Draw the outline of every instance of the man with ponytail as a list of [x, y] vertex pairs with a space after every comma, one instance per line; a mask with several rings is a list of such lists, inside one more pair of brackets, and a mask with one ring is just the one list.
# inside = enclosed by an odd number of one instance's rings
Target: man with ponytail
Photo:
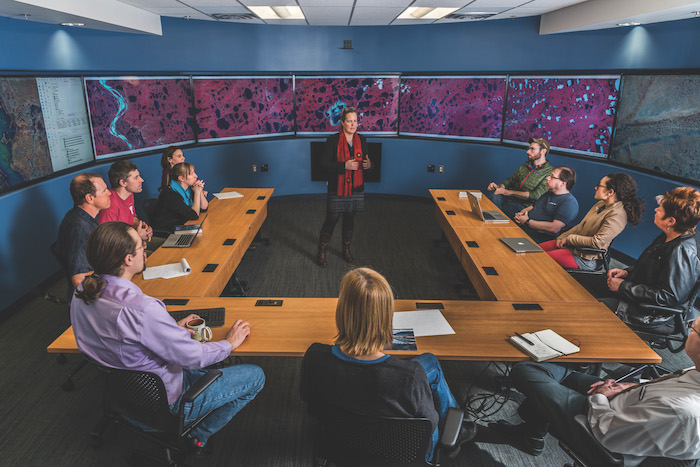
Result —
[[[80, 351], [102, 365], [115, 368], [152, 372], [161, 378], [165, 386], [169, 403], [174, 410], [179, 407], [181, 395], [205, 373], [201, 368], [225, 360], [250, 334], [249, 323], [237, 319], [222, 341], [201, 343], [191, 338], [191, 333], [184, 324], [197, 316], [193, 314], [176, 323], [167, 312], [162, 301], [145, 295], [130, 279], [145, 269], [145, 244], [132, 226], [122, 222], [110, 221], [96, 227], [88, 238], [86, 254], [94, 273], [86, 278], [76, 291], [70, 314], [75, 337]], [[186, 424], [214, 408], [214, 412], [190, 434], [193, 445], [202, 448], [210, 436], [222, 428], [262, 389], [265, 379], [262, 369], [255, 365], [242, 364], [221, 368], [223, 374], [193, 403], [185, 408]]]

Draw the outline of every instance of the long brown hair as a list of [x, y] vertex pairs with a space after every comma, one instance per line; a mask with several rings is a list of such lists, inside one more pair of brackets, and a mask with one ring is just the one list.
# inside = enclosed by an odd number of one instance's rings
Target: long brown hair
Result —
[[168, 175], [168, 186], [170, 183], [170, 181], [174, 180], [179, 182], [178, 178], [181, 176], [185, 178], [194, 170], [194, 166], [187, 162], [184, 162], [174, 165]]
[[118, 276], [123, 272], [124, 258], [128, 255], [135, 255], [137, 246], [129, 232], [133, 227], [123, 222], [111, 221], [99, 225], [89, 235], [86, 248], [86, 254], [88, 262], [93, 268], [94, 273], [85, 277], [82, 283], [82, 290], [76, 291], [76, 297], [88, 304], [92, 303], [99, 298], [106, 281], [99, 278], [102, 274]]
[[645, 209], [645, 203], [643, 199], [636, 197], [637, 189], [637, 185], [634, 179], [629, 175], [625, 173], [611, 173], [606, 176], [607, 180], [606, 184], [606, 188], [614, 190], [617, 196], [617, 199], [623, 203], [623, 207], [627, 215], [627, 220], [630, 225], [637, 225], [641, 220], [641, 216]]
[[392, 323], [394, 304], [393, 293], [389, 284], [382, 275], [369, 268], [358, 268], [347, 272], [342, 281], [336, 311], [336, 324], [338, 331], [336, 342], [347, 355], [354, 357], [372, 354], [383, 349], [391, 343], [393, 338]]

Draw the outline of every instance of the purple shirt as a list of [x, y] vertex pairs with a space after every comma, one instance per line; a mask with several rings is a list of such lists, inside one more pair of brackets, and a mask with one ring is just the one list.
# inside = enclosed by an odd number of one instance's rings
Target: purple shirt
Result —
[[80, 351], [101, 364], [109, 367], [152, 372], [163, 380], [170, 404], [174, 403], [181, 394], [183, 381], [183, 369], [198, 369], [218, 362], [229, 356], [232, 350], [230, 343], [224, 340], [215, 342], [201, 343], [191, 338], [189, 332], [178, 325], [168, 313], [162, 301], [146, 295], [132, 282], [119, 277], [102, 275], [107, 282], [96, 302], [88, 305], [76, 297], [72, 300], [70, 309], [71, 321], [76, 340]]

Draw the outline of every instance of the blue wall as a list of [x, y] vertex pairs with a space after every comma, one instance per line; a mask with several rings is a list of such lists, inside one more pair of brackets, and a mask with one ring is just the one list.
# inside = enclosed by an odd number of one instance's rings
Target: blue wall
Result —
[[[184, 73], [229, 72], [233, 73], [326, 72], [402, 72], [499, 73], [523, 71], [609, 71], [700, 68], [700, 54], [679, 44], [700, 44], [700, 30], [695, 19], [633, 28], [538, 36], [538, 18], [443, 25], [377, 27], [322, 27], [266, 26], [163, 19], [163, 37], [73, 29], [0, 17], [0, 43], [9, 44], [0, 55], [0, 70], [83, 74], [155, 72]], [[490, 180], [500, 181], [525, 159], [524, 150], [492, 145], [394, 138], [373, 139], [383, 143], [382, 182], [368, 185], [368, 192], [427, 196], [429, 188], [484, 188]], [[0, 310], [5, 308], [59, 269], [49, 252], [62, 216], [72, 206], [67, 189], [73, 173], [0, 196], [0, 237], [8, 240], [0, 245]], [[274, 186], [277, 195], [324, 192], [324, 183], [310, 182], [309, 137], [283, 140], [245, 142], [186, 149], [186, 158], [194, 164], [211, 192], [226, 186]], [[614, 247], [636, 257], [657, 233], [651, 222], [654, 196], [678, 185], [673, 182], [639, 173], [634, 175], [650, 208], [641, 226], [626, 230]], [[555, 155], [550, 158], [554, 164], [570, 166], [578, 171], [579, 181], [573, 192], [580, 201], [582, 214], [593, 204], [592, 188], [602, 176], [617, 169], [606, 164]], [[143, 193], [137, 197], [137, 206], [146, 197], [155, 197], [160, 177], [159, 154], [134, 158], [147, 182]], [[445, 174], [426, 173], [426, 164], [445, 165]], [[269, 173], [252, 173], [251, 164], [269, 163]], [[339, 50], [343, 39], [353, 39], [354, 50]], [[106, 175], [108, 164], [101, 164], [90, 170]]]

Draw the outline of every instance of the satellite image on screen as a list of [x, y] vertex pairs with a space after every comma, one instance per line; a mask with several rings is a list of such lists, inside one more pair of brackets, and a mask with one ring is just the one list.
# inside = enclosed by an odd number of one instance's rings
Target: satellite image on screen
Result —
[[189, 113], [191, 105], [191, 90], [188, 78], [133, 78], [86, 78], [85, 83], [96, 157], [113, 156], [124, 153], [141, 151], [173, 144], [194, 141], [193, 128], [194, 121]]
[[521, 77], [511, 78], [509, 82], [504, 125], [504, 140], [526, 143], [529, 136], [547, 139], [553, 147], [593, 156], [604, 157], [608, 154], [620, 82], [620, 76], [598, 76], [596, 77]]
[[193, 80], [196, 112], [196, 120], [199, 127], [198, 136], [200, 141], [251, 136], [259, 136], [292, 133], [294, 121], [292, 78], [250, 78], [197, 78]]
[[628, 75], [624, 77], [616, 126], [610, 159], [622, 163], [700, 182], [700, 75]]
[[358, 111], [358, 133], [397, 133], [399, 86], [399, 77], [331, 77], [297, 78], [295, 82], [297, 122], [297, 133], [336, 132], [340, 130], [340, 119], [342, 110], [346, 107], [355, 107]]
[[0, 189], [4, 189], [51, 174], [53, 172], [39, 96], [35, 78], [14, 78], [6, 77], [0, 79]]
[[400, 100], [400, 134], [428, 135], [482, 139], [500, 139], [505, 95], [505, 77], [476, 78], [472, 77], [411, 77], [402, 78]]

